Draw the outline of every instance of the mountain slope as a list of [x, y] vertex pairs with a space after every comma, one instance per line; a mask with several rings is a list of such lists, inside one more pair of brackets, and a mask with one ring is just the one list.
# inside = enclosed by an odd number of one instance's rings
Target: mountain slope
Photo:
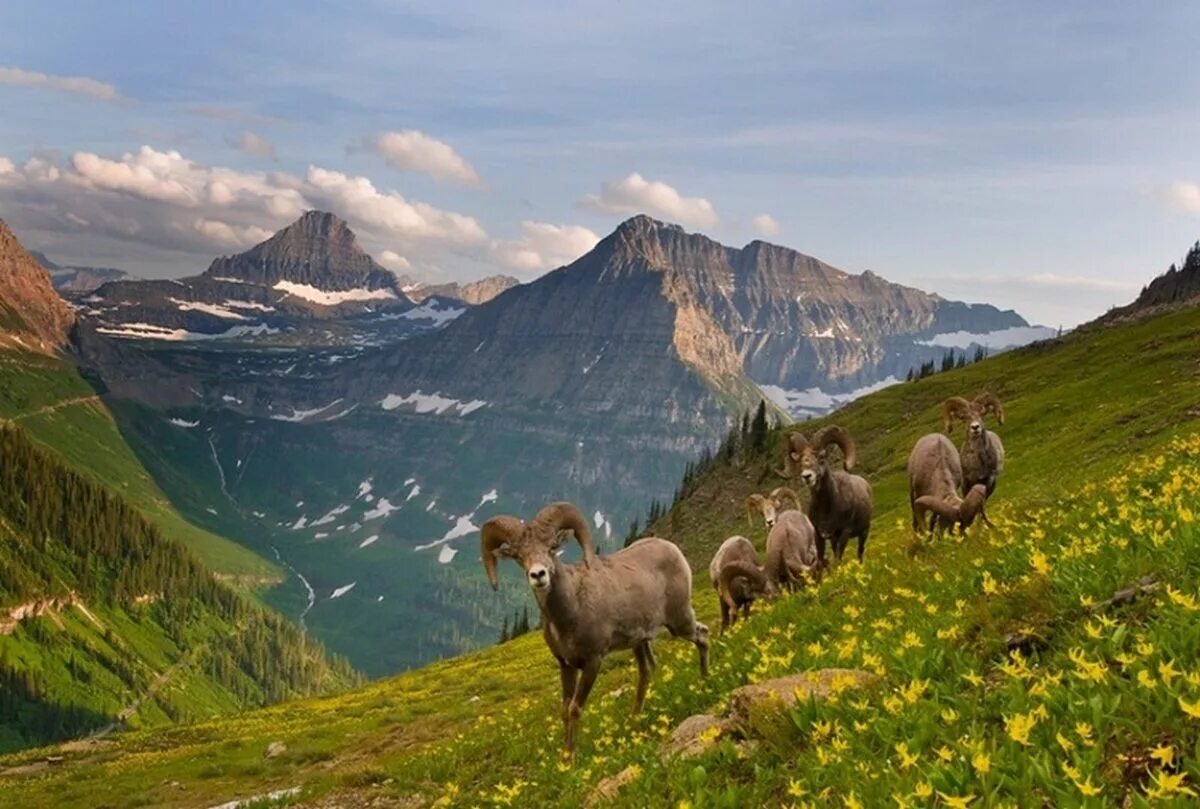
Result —
[[[579, 762], [571, 769], [559, 765], [558, 685], [552, 659], [537, 634], [327, 700], [305, 701], [178, 731], [123, 736], [109, 753], [116, 765], [68, 750], [62, 768], [34, 777], [19, 770], [37, 756], [0, 760], [0, 783], [17, 802], [82, 806], [119, 798], [149, 805], [210, 805], [224, 800], [298, 788], [297, 805], [429, 804], [482, 805], [496, 800], [530, 806], [581, 804], [603, 779], [635, 764], [617, 803], [638, 806], [766, 805], [851, 796], [864, 806], [890, 805], [892, 795], [923, 806], [937, 793], [974, 804], [1079, 805], [1085, 782], [1096, 803], [1141, 805], [1181, 774], [1188, 788], [1200, 779], [1195, 722], [1183, 710], [1200, 699], [1195, 611], [1200, 600], [1200, 501], [1200, 414], [1194, 403], [1200, 312], [1193, 309], [1127, 326], [1073, 335], [868, 396], [835, 415], [859, 440], [861, 469], [874, 485], [877, 508], [865, 569], [848, 562], [818, 586], [764, 608], [713, 645], [713, 677], [699, 680], [691, 647], [664, 639], [657, 644], [660, 663], [643, 719], [627, 719], [633, 669], [627, 654], [610, 659], [584, 714]], [[990, 513], [998, 529], [910, 550], [904, 463], [913, 441], [940, 426], [939, 403], [947, 396], [992, 389], [1004, 398], [1009, 418], [1000, 430], [1010, 455]], [[879, 687], [785, 714], [748, 756], [727, 740], [697, 760], [659, 759], [659, 744], [684, 717], [720, 708], [735, 686], [794, 671], [831, 666], [867, 668], [883, 679]], [[699, 572], [723, 537], [748, 530], [741, 504], [747, 492], [767, 486], [784, 436], [779, 431], [767, 456], [749, 455], [709, 467], [688, 497], [653, 527], [678, 541]], [[1105, 613], [1094, 607], [1147, 574], [1163, 585], [1130, 607]], [[1029, 661], [1005, 658], [1005, 637], [1016, 630], [1040, 638]], [[718, 609], [705, 577], [697, 575], [695, 603], [710, 625]], [[262, 752], [271, 741], [285, 741], [290, 755], [263, 763]], [[1149, 756], [1170, 747], [1170, 766]], [[501, 590], [522, 589], [514, 576]]]
[[1117, 323], [1140, 317], [1144, 317], [1195, 304], [1200, 295], [1200, 242], [1196, 242], [1188, 251], [1180, 265], [1173, 264], [1165, 273], [1152, 280], [1130, 304], [1111, 310], [1095, 322], [1099, 324]]
[[429, 285], [421, 284], [405, 288], [408, 295], [415, 301], [420, 302], [432, 296], [439, 296], [475, 305], [486, 303], [504, 292], [520, 283], [516, 278], [505, 275], [492, 275], [471, 282], [463, 283], [456, 282]]
[[6, 683], [0, 702], [0, 751], [79, 735], [111, 723], [148, 727], [340, 688], [356, 680], [344, 663], [327, 664], [323, 650], [275, 615], [248, 602], [213, 577], [180, 545], [164, 538], [132, 508], [95, 483], [69, 469], [13, 427], [0, 427], [0, 677]]
[[67, 333], [74, 319], [70, 309], [54, 290], [46, 272], [33, 256], [27, 252], [4, 222], [0, 219], [0, 346], [15, 345], [48, 354], [64, 343]]

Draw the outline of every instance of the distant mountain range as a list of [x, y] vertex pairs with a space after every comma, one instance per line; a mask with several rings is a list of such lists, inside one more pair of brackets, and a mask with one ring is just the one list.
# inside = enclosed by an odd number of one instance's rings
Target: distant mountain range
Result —
[[60, 294], [69, 299], [77, 298], [88, 294], [108, 282], [124, 280], [131, 278], [127, 273], [119, 269], [82, 266], [64, 266], [51, 261], [42, 251], [30, 250], [30, 254], [49, 274], [53, 286]]

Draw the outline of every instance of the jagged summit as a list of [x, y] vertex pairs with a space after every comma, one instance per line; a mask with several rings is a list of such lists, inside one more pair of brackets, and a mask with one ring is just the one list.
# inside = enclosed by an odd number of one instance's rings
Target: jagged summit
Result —
[[327, 291], [341, 291], [355, 289], [399, 289], [400, 279], [376, 262], [358, 244], [357, 237], [345, 221], [330, 212], [308, 211], [292, 224], [284, 228], [265, 241], [240, 254], [216, 259], [204, 274], [211, 278], [227, 278], [270, 286], [282, 281], [306, 285]]
[[17, 341], [23, 345], [41, 350], [49, 350], [63, 343], [74, 319], [71, 310], [53, 288], [48, 274], [35, 257], [26, 250], [4, 221], [0, 218], [0, 342]]

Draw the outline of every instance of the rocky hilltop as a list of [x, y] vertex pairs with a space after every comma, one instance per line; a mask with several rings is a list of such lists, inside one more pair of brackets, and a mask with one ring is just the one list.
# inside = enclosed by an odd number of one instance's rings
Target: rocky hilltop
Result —
[[432, 296], [438, 296], [474, 305], [479, 305], [487, 302], [520, 283], [515, 277], [504, 275], [492, 275], [467, 283], [452, 282], [444, 284], [426, 285], [417, 285], [406, 289], [408, 296], [419, 303]]
[[54, 289], [46, 271], [22, 245], [3, 220], [0, 220], [0, 344], [16, 345], [43, 352], [49, 352], [62, 345], [74, 319], [71, 310]]
[[1173, 264], [1166, 272], [1152, 280], [1130, 304], [1112, 310], [1097, 320], [1096, 324], [1109, 324], [1149, 316], [1173, 309], [1200, 303], [1200, 240], [1189, 249], [1181, 264]]

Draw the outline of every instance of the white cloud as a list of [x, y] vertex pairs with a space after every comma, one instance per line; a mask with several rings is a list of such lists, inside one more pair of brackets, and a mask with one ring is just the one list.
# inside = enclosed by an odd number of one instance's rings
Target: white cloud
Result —
[[766, 236], [774, 236], [779, 233], [780, 227], [777, 221], [770, 215], [765, 212], [754, 217], [752, 223], [755, 230], [760, 234]]
[[227, 144], [251, 156], [273, 160], [277, 159], [276, 147], [272, 141], [261, 135], [247, 130], [229, 138]]
[[50, 89], [61, 92], [89, 97], [106, 101], [122, 101], [122, 97], [116, 87], [111, 84], [85, 77], [58, 76], [12, 67], [0, 67], [0, 84]]
[[329, 210], [345, 218], [369, 241], [388, 244], [412, 258], [414, 252], [447, 249], [488, 246], [487, 234], [474, 218], [377, 190], [370, 180], [311, 166], [304, 178], [283, 172], [245, 172], [195, 163], [176, 151], [160, 151], [145, 145], [137, 151], [111, 158], [88, 152], [77, 152], [61, 164], [42, 158], [32, 158], [19, 167], [0, 156], [0, 206], [25, 229], [47, 233], [86, 233], [120, 241], [204, 256], [243, 249], [257, 243], [310, 208]]
[[386, 132], [362, 140], [360, 144], [351, 147], [351, 151], [366, 151], [378, 155], [390, 165], [399, 169], [424, 173], [439, 181], [448, 181], [478, 187], [484, 184], [474, 168], [448, 144], [417, 130], [403, 130]]
[[1036, 273], [1024, 277], [1032, 285], [1042, 286], [1076, 288], [1083, 287], [1105, 290], [1136, 291], [1141, 289], [1141, 283], [1121, 281], [1102, 278], [1096, 278], [1077, 275], [1065, 275], [1054, 273]]
[[712, 227], [719, 223], [719, 219], [711, 202], [704, 198], [683, 196], [673, 187], [661, 181], [649, 181], [636, 172], [621, 180], [603, 183], [600, 194], [589, 194], [577, 203], [585, 209], [601, 213], [633, 214], [642, 212], [674, 222], [702, 227]]
[[1161, 195], [1168, 205], [1182, 211], [1200, 216], [1200, 184], [1183, 181], [1176, 181], [1161, 191]]
[[558, 225], [527, 220], [521, 223], [521, 236], [515, 240], [494, 242], [491, 251], [494, 260], [513, 270], [529, 272], [543, 271], [570, 263], [593, 248], [600, 239], [595, 233], [584, 227], [572, 225]]
[[385, 249], [378, 256], [378, 262], [385, 267], [395, 272], [408, 271], [411, 267], [411, 263], [404, 257], [393, 250]]

